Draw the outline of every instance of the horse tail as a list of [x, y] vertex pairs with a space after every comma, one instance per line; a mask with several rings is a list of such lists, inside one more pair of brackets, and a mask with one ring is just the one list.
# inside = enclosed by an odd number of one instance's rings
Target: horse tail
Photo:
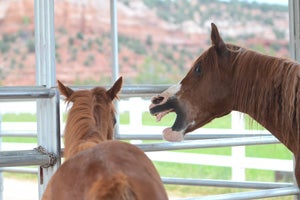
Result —
[[94, 182], [89, 190], [86, 200], [137, 200], [137, 196], [135, 192], [132, 189], [132, 188], [129, 183], [126, 175], [122, 173], [119, 173], [114, 175], [114, 176], [109, 178], [103, 177], [100, 179]]

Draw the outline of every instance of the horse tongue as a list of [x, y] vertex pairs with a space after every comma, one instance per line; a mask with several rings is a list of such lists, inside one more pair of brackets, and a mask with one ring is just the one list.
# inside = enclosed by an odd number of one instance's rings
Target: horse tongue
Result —
[[157, 114], [156, 117], [156, 121], [158, 122], [166, 115], [172, 111], [172, 109], [168, 109], [170, 110], [167, 110]]
[[163, 139], [164, 139], [171, 142], [179, 142], [183, 140], [184, 138], [184, 136], [182, 132], [174, 131], [173, 132], [172, 128], [167, 128], [163, 130]]
[[162, 113], [160, 113], [156, 115], [156, 120], [157, 122], [161, 121], [161, 120], [164, 116], [166, 114]]

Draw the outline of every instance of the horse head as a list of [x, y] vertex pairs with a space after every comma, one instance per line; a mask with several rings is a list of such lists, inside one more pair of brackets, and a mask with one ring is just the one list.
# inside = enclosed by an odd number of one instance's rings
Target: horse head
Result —
[[111, 88], [107, 90], [103, 87], [96, 87], [90, 90], [79, 90], [75, 91], [58, 81], [58, 87], [61, 93], [61, 94], [65, 96], [68, 103], [72, 103], [72, 106], [69, 112], [65, 130], [65, 152], [66, 158], [82, 150], [90, 147], [102, 141], [107, 140], [113, 139], [113, 129], [116, 121], [115, 118], [115, 110], [113, 102], [122, 86], [122, 77], [120, 77], [114, 84]]
[[42, 198], [44, 200], [61, 200], [70, 199], [75, 200], [90, 199], [88, 200], [103, 199], [123, 200], [152, 199], [167, 200], [168, 198], [161, 179], [154, 165], [144, 152], [139, 148], [129, 143], [116, 140], [112, 140], [113, 128], [115, 122], [114, 117], [114, 106], [112, 101], [115, 99], [122, 86], [122, 78], [119, 78], [108, 91], [103, 87], [96, 87], [90, 90], [77, 90], [75, 91], [58, 81], [58, 86], [61, 93], [66, 97], [66, 101], [72, 103], [68, 116], [65, 128], [65, 135], [64, 139], [65, 145], [64, 153], [65, 159], [63, 163], [56, 171], [49, 182]]
[[175, 112], [177, 116], [172, 127], [168, 128], [163, 131], [163, 138], [169, 141], [181, 141], [186, 133], [190, 132], [204, 125], [209, 122], [214, 118], [223, 116], [229, 113], [232, 108], [232, 77], [231, 72], [232, 68], [229, 61], [231, 52], [221, 37], [216, 26], [212, 23], [211, 37], [212, 45], [196, 59], [188, 73], [179, 84], [172, 86], [160, 94], [152, 98], [152, 103], [150, 106], [150, 113], [156, 116], [158, 121], [165, 115], [171, 112]]

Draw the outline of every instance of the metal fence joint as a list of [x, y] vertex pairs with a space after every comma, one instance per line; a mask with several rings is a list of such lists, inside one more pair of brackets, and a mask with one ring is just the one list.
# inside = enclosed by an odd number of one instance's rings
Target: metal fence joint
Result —
[[49, 158], [49, 162], [40, 166], [43, 168], [48, 168], [55, 165], [57, 161], [57, 155], [54, 153], [47, 151], [47, 149], [43, 148], [45, 147], [39, 146], [33, 149], [43, 154], [48, 156]]

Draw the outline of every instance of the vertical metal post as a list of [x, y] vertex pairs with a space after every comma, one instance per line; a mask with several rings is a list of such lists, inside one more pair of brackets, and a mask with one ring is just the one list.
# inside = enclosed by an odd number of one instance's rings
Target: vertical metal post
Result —
[[118, 54], [118, 38], [117, 19], [117, 4], [116, 0], [111, 0], [110, 2], [110, 6], [111, 24], [111, 32], [112, 50], [112, 58], [113, 76], [113, 81], [117, 80], [117, 79], [119, 75], [119, 71]]
[[289, 0], [289, 22], [290, 40], [290, 49], [291, 57], [299, 62], [300, 60], [300, 5], [299, 0]]
[[[111, 34], [112, 52], [112, 60], [113, 82], [117, 80], [119, 76], [119, 72], [118, 53], [118, 39], [117, 20], [117, 4], [116, 0], [111, 0], [110, 3], [110, 11], [111, 21], [110, 19], [111, 25]], [[117, 122], [115, 128], [115, 137], [119, 137], [119, 113], [118, 104], [116, 101], [115, 105], [117, 113], [117, 118], [116, 116]]]
[[[289, 0], [289, 21], [290, 41], [290, 50], [291, 58], [300, 62], [300, 5], [299, 0]], [[295, 197], [294, 199], [300, 200], [300, 195], [295, 195]], [[294, 175], [294, 183], [297, 185], [296, 179]]]
[[[4, 182], [3, 184], [4, 181], [2, 171], [0, 171], [0, 200], [3, 200]], [[2, 134], [1, 136], [2, 128], [2, 117], [0, 113], [0, 152], [2, 148]]]
[[[55, 87], [56, 77], [55, 54], [54, 25], [54, 0], [35, 0], [35, 37], [36, 59], [36, 84], [39, 86], [43, 86], [47, 88], [51, 88]], [[37, 122], [38, 140], [38, 144], [44, 147], [50, 152], [52, 152], [59, 156], [58, 161], [53, 167], [45, 168], [39, 168], [39, 199], [41, 199], [43, 193], [51, 177], [59, 166], [60, 164], [60, 147], [59, 116], [58, 95], [56, 91], [55, 97], [47, 99], [41, 99], [37, 100]]]

